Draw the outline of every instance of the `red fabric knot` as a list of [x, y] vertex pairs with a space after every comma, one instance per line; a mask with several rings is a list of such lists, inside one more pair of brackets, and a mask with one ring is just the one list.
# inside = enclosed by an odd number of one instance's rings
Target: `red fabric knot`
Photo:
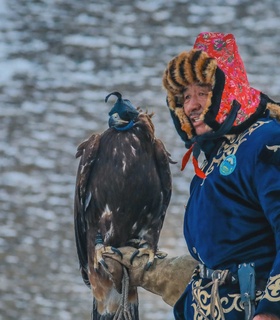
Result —
[[185, 154], [182, 159], [181, 170], [182, 171], [184, 170], [186, 165], [188, 162], [190, 158], [190, 156], [192, 152], [194, 146], [193, 144], [190, 148]]
[[[198, 161], [193, 154], [192, 158], [193, 166], [194, 166], [195, 174], [202, 179], [205, 179], [207, 177], [205, 173], [199, 168]], [[185, 154], [182, 159], [181, 171], [183, 171], [185, 169], [186, 165], [187, 164], [189, 160], [194, 147], [194, 143], [190, 148]]]

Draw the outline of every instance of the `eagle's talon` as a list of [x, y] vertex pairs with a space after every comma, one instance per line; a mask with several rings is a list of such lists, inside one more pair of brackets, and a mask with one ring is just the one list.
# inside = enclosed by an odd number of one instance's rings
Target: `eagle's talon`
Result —
[[150, 247], [146, 241], [142, 241], [139, 246], [139, 249], [134, 252], [131, 256], [130, 261], [131, 264], [133, 264], [133, 260], [134, 260], [136, 256], [140, 257], [144, 255], [148, 255], [148, 261], [144, 267], [145, 271], [149, 270], [152, 265], [153, 265], [155, 257], [156, 257], [159, 259], [164, 259], [167, 255], [168, 254], [162, 251], [156, 251], [156, 252]]
[[108, 265], [106, 263], [102, 258], [99, 262], [105, 269], [108, 269]]
[[139, 253], [141, 251], [137, 250], [135, 251], [134, 252], [131, 256], [130, 259], [130, 264], [132, 265], [135, 258]]
[[162, 251], [157, 251], [155, 254], [155, 256], [159, 259], [164, 259], [167, 255], [167, 253]]
[[105, 246], [101, 244], [97, 244], [95, 247], [94, 263], [94, 267], [95, 271], [97, 271], [99, 267], [99, 263], [106, 271], [108, 268], [108, 266], [102, 256], [105, 253], [109, 253], [113, 254], [117, 253], [118, 254], [122, 257], [122, 253], [116, 248], [109, 246]]
[[151, 266], [152, 266], [153, 262], [149, 261], [149, 263], [148, 261], [144, 268], [145, 271], [148, 271]]
[[123, 259], [123, 255], [121, 251], [118, 249], [114, 247], [111, 247], [111, 251], [112, 249], [113, 253], [118, 254], [121, 258], [122, 259]]
[[147, 242], [142, 240], [139, 244], [138, 248], [148, 248], [149, 246]]

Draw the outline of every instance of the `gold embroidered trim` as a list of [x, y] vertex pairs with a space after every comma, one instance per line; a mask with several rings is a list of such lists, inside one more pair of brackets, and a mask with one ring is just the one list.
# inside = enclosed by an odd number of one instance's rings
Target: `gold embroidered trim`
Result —
[[278, 149], [280, 149], [280, 145], [268, 146], [267, 144], [266, 147], [269, 151], [270, 150], [274, 152], [277, 152]]
[[[200, 320], [204, 320], [206, 318], [210, 316], [211, 310], [211, 294], [206, 291], [207, 290], [200, 289], [202, 282], [202, 280], [192, 280], [192, 291], [194, 288], [197, 292], [197, 297], [199, 300], [199, 306], [194, 299], [191, 305], [194, 310], [194, 319]], [[224, 314], [228, 314], [234, 310], [235, 311], [241, 312], [245, 309], [241, 301], [241, 297], [239, 293], [235, 294], [229, 294], [220, 298], [221, 306], [222, 304], [222, 309]], [[222, 320], [221, 312], [220, 312], [217, 304], [215, 304], [215, 320]], [[256, 293], [256, 302], [260, 301], [264, 292], [258, 291]], [[210, 290], [211, 292], [211, 287]]]
[[263, 299], [267, 299], [268, 301], [275, 302], [280, 302], [280, 274], [279, 274], [272, 277], [270, 277], [264, 294]]
[[[269, 122], [270, 121], [258, 121], [251, 126], [245, 131], [242, 133], [238, 135], [231, 135], [227, 136], [229, 141], [230, 142], [224, 142], [219, 149], [216, 156], [213, 158], [211, 163], [207, 170], [205, 171], [206, 176], [212, 173], [216, 166], [218, 167], [223, 160], [229, 155], [235, 155], [240, 145], [247, 140], [247, 136], [252, 134], [252, 133], [263, 125]], [[207, 161], [205, 161], [202, 166], [202, 170], [206, 167], [207, 163]]]

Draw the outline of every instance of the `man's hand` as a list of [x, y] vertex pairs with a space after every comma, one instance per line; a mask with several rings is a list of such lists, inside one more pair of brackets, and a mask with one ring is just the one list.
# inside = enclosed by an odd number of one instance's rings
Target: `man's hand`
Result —
[[121, 254], [114, 254], [106, 253], [102, 255], [108, 267], [108, 272], [118, 291], [121, 290], [122, 269], [120, 269], [120, 265], [127, 268], [129, 274], [130, 286], [140, 286], [153, 293], [161, 296], [166, 303], [172, 306], [174, 305], [184, 291], [189, 281], [198, 262], [188, 255], [169, 258], [166, 257], [162, 259], [156, 258], [150, 268], [146, 272], [145, 267], [148, 261], [148, 255], [136, 256], [131, 264], [131, 257], [135, 251], [135, 248], [129, 247], [122, 247], [118, 249]]
[[258, 314], [260, 315], [256, 315], [253, 319], [254, 320], [280, 320], [280, 318], [276, 316], [267, 314]]

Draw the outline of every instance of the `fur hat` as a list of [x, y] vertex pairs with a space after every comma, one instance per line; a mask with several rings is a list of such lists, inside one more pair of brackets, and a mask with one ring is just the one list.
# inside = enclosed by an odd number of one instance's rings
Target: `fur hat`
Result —
[[[163, 85], [167, 92], [167, 102], [176, 128], [188, 148], [193, 144], [192, 140], [195, 136], [195, 132], [183, 109], [183, 92], [187, 85], [196, 83], [210, 85], [213, 90], [209, 92], [208, 99], [203, 114], [200, 116], [203, 121], [212, 128], [214, 132], [220, 131], [222, 134], [231, 133], [237, 133], [241, 132], [247, 128], [261, 116], [267, 108], [273, 111], [270, 115], [280, 118], [280, 106], [259, 91], [250, 87], [243, 62], [239, 54], [237, 45], [233, 34], [227, 34], [207, 32], [198, 35], [196, 41], [192, 50], [180, 53], [169, 62], [163, 76]], [[220, 130], [223, 125], [224, 131]]]

